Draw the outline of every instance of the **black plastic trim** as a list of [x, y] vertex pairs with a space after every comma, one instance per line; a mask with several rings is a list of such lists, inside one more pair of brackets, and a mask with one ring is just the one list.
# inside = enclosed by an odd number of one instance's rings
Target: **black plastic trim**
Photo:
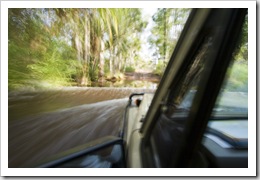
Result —
[[[96, 140], [90, 142], [80, 146], [78, 146], [69, 150], [56, 155], [55, 155], [47, 160], [38, 164], [39, 165], [37, 165], [31, 167], [44, 168], [54, 168], [67, 162], [72, 160], [86, 155], [99, 150], [107, 147], [113, 145], [117, 144], [121, 144], [122, 146], [123, 152], [124, 150], [123, 145], [123, 140], [120, 138], [112, 136], [105, 136], [107, 137], [100, 138]], [[124, 157], [124, 152], [123, 153], [123, 159]]]

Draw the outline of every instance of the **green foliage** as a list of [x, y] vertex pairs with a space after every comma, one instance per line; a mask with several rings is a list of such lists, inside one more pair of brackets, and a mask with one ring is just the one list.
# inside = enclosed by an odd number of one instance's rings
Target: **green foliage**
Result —
[[98, 73], [99, 69], [98, 68], [98, 64], [93, 64], [95, 63], [91, 62], [88, 67], [88, 74], [91, 81], [97, 81], [98, 79]]
[[191, 9], [185, 9], [177, 8], [179, 9], [167, 8], [159, 8], [155, 14], [153, 16], [153, 20], [155, 23], [155, 25], [152, 30], [152, 34], [149, 38], [149, 42], [151, 47], [156, 47], [156, 52], [154, 52], [154, 56], [158, 59], [165, 60], [163, 61], [168, 62], [170, 54], [171, 54], [176, 44], [177, 40], [184, 25], [189, 14], [190, 10]]
[[117, 80], [121, 80], [124, 79], [124, 74], [119, 72], [120, 73], [115, 73], [114, 76]]
[[245, 19], [239, 41], [234, 53], [233, 56], [234, 61], [233, 66], [228, 69], [228, 77], [229, 77], [226, 84], [226, 90], [231, 91], [248, 91], [248, 16], [246, 16]]
[[130, 66], [128, 66], [125, 68], [125, 72], [135, 72], [135, 68]]
[[141, 10], [136, 8], [133, 9], [125, 8], [123, 9], [107, 9], [107, 14], [105, 22], [107, 30], [108, 31], [104, 33], [109, 37], [105, 44], [109, 51], [110, 57], [109, 56], [110, 65], [109, 63], [110, 69], [110, 73], [113, 74], [121, 70], [126, 66], [131, 66], [135, 59], [134, 58], [138, 55], [138, 51], [139, 51], [141, 47], [140, 34], [144, 29], [148, 23], [142, 20]]
[[39, 19], [38, 11], [34, 9], [9, 9], [8, 14], [8, 87], [10, 90], [31, 87], [35, 86], [31, 75], [31, 71], [26, 67], [31, 64], [43, 57], [46, 51], [46, 47], [48, 43], [48, 38], [49, 38], [46, 34], [42, 23]]
[[153, 73], [158, 75], [161, 76], [162, 76], [166, 67], [166, 63], [163, 61], [159, 61], [155, 68], [155, 71], [154, 69]]
[[235, 61], [233, 65], [233, 67], [229, 68], [228, 73], [228, 77], [229, 77], [226, 84], [225, 89], [229, 91], [247, 91], [248, 89], [248, 66], [247, 62], [239, 62]]
[[23, 48], [19, 49], [19, 48], [15, 43], [11, 42], [9, 42], [8, 47], [8, 54], [9, 58], [8, 63], [8, 88], [10, 89], [14, 89], [21, 88], [28, 85], [28, 81], [30, 80], [29, 70], [27, 68], [27, 64], [28, 64], [25, 60], [24, 62], [24, 57], [28, 56], [26, 49]]
[[53, 87], [63, 85], [69, 85], [73, 82], [77, 82], [78, 85], [86, 85], [91, 81], [96, 81], [109, 72], [112, 77], [123, 78], [121, 74], [127, 66], [135, 67], [140, 59], [139, 54], [141, 47], [140, 34], [147, 25], [147, 22], [143, 21], [140, 9], [134, 8], [109, 9], [105, 8], [97, 9], [71, 8], [38, 9], [29, 8], [25, 9], [20, 8], [16, 9], [9, 9], [8, 18], [8, 86], [10, 90], [26, 87], [37, 88], [48, 85], [49, 87]]
[[47, 53], [44, 58], [44, 59], [34, 64], [28, 65], [28, 67], [31, 71], [32, 73], [32, 77], [37, 80], [46, 82], [47, 83], [56, 86], [64, 85], [68, 85], [71, 80], [71, 74], [76, 74], [77, 72], [77, 64], [75, 64], [76, 60], [66, 60], [62, 59], [60, 54], [59, 54], [57, 50], [54, 50], [54, 52]]
[[[141, 31], [146, 27], [147, 23], [142, 20], [141, 12], [140, 9], [119, 8], [121, 9], [113, 8], [102, 8], [98, 9], [92, 8], [94, 9], [54, 9], [59, 18], [57, 22], [61, 23], [60, 27], [64, 28], [69, 27], [69, 33], [72, 38], [73, 46], [76, 51], [78, 61], [87, 66], [82, 69], [81, 75], [86, 76], [92, 81], [95, 81], [100, 78], [99, 76], [106, 74], [108, 70], [112, 76], [117, 72], [120, 72], [126, 64], [132, 61], [138, 50], [140, 50], [141, 42], [137, 41], [139, 38], [136, 33]], [[104, 54], [109, 55], [109, 63], [104, 63]], [[128, 56], [131, 60], [127, 61]], [[135, 36], [135, 38], [131, 37]]]
[[109, 59], [106, 58], [105, 61], [104, 70], [104, 74], [108, 74], [110, 71], [109, 63]]
[[[141, 49], [141, 33], [147, 25], [147, 22], [143, 20], [141, 10], [137, 8], [102, 8], [98, 9], [94, 8], [89, 9], [79, 8], [38, 9], [29, 8], [25, 9], [21, 8], [15, 9], [10, 8], [8, 11], [8, 86], [9, 90], [29, 87], [36, 88], [40, 87], [44, 84], [48, 84], [53, 87], [63, 85], [69, 85], [73, 82], [79, 85], [87, 85], [92, 81], [96, 81], [106, 74], [109, 77], [123, 78], [122, 72], [133, 72], [137, 69], [148, 67], [153, 68], [153, 64], [147, 64], [147, 61], [142, 60], [139, 53]], [[152, 35], [150, 38], [150, 45], [157, 48], [154, 54], [159, 62], [154, 70], [155, 73], [161, 75], [164, 71], [167, 62], [189, 13], [189, 9], [164, 9], [159, 9], [153, 17], [155, 24], [152, 30]], [[247, 61], [247, 20], [243, 27], [241, 42], [235, 58], [237, 62], [243, 61]], [[244, 79], [243, 73], [239, 77], [232, 80], [233, 87], [238, 86], [236, 79]], [[245, 69], [241, 67], [235, 67]]]
[[66, 42], [66, 38], [60, 36], [56, 36], [51, 27], [46, 22], [54, 20], [48, 19], [48, 9], [29, 9], [9, 9], [8, 19], [9, 17], [8, 26], [9, 35], [8, 48], [8, 86], [9, 90], [25, 88], [41, 88], [47, 85], [53, 87], [61, 85], [69, 85], [73, 74], [77, 74], [81, 67], [77, 64], [75, 60], [69, 60], [76, 58], [74, 49]]
[[242, 30], [238, 44], [238, 45], [235, 52], [235, 57], [234, 57], [236, 61], [248, 61], [248, 17], [246, 14], [245, 20], [242, 27]]

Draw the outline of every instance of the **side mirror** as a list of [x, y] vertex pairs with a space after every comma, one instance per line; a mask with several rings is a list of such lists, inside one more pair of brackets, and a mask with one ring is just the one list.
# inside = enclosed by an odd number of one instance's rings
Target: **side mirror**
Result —
[[122, 138], [111, 136], [107, 136], [76, 147], [64, 152], [58, 154], [53, 156], [33, 167], [42, 168], [114, 168], [112, 167], [119, 168], [125, 168], [125, 156], [123, 142]]

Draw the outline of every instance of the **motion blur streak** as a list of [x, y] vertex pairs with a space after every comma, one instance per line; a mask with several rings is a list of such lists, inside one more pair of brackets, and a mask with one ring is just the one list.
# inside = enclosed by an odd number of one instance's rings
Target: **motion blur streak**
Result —
[[127, 103], [127, 97], [134, 92], [151, 92], [155, 90], [143, 89], [133, 89], [96, 88], [66, 89], [54, 91], [23, 93], [9, 93], [9, 126], [8, 128], [9, 168], [21, 167], [25, 167], [42, 160], [50, 156], [88, 142], [97, 138], [109, 135], [118, 135], [122, 124], [123, 115], [124, 109]]

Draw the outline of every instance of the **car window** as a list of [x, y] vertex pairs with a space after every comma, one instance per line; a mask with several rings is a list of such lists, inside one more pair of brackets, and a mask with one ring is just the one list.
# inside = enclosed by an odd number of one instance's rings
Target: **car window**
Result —
[[154, 160], [157, 167], [168, 167], [171, 160], [168, 155], [171, 154], [175, 154], [181, 143], [185, 122], [188, 118], [193, 101], [196, 94], [199, 83], [207, 68], [206, 61], [207, 63], [207, 56], [212, 44], [212, 36], [209, 35], [205, 37], [191, 63], [185, 70], [183, 74], [186, 74], [180, 80], [178, 84], [174, 89], [173, 94], [168, 95], [170, 100], [167, 104], [167, 108], [163, 114], [162, 114], [153, 131], [151, 141], [152, 148], [157, 156]]
[[[247, 38], [243, 37], [245, 36], [247, 37], [247, 22], [247, 16], [244, 22], [242, 35], [238, 45], [236, 49], [233, 54], [232, 61], [229, 67], [223, 84], [212, 113], [212, 118], [220, 117], [225, 118], [225, 116], [240, 116], [247, 117], [248, 111], [248, 59], [247, 55], [248, 49], [247, 45], [248, 43]], [[179, 87], [176, 87], [173, 97], [170, 97], [174, 100], [170, 103], [172, 109], [168, 110], [171, 114], [175, 110], [174, 114], [182, 112], [182, 115], [186, 114], [187, 115], [191, 107], [192, 102], [195, 95], [197, 91], [198, 83], [201, 77], [202, 71], [203, 71], [208, 49], [210, 48], [212, 37], [208, 36], [210, 37], [206, 37], [203, 43], [198, 51], [198, 53], [189, 69], [186, 74], [182, 79]]]
[[212, 37], [210, 36], [206, 36], [203, 41], [203, 42], [197, 52], [197, 54], [194, 58], [192, 63], [189, 66], [184, 74], [186, 74], [180, 80], [177, 87], [174, 88], [173, 94], [170, 95], [170, 100], [168, 103], [168, 110], [169, 116], [174, 116], [174, 114], [182, 112], [182, 116], [187, 115], [190, 109], [200, 81], [204, 71], [206, 70], [206, 63], [208, 51], [210, 50], [212, 43]]
[[[232, 61], [228, 68], [227, 73], [213, 109], [207, 130], [204, 135], [206, 137], [212, 140], [223, 147], [227, 148], [248, 149], [248, 57], [247, 22], [247, 15], [243, 25], [242, 31], [239, 42], [233, 54]], [[224, 147], [223, 144], [227, 144]]]
[[[197, 111], [197, 104], [202, 103], [197, 101], [202, 97], [207, 98], [204, 94], [202, 86], [205, 84], [204, 81], [206, 76], [213, 76], [210, 73], [213, 62], [212, 57], [218, 56], [215, 49], [220, 48], [219, 43], [219, 39], [227, 31], [220, 26], [216, 27], [212, 26], [213, 21], [210, 21], [202, 33], [194, 46], [194, 50], [191, 55], [192, 58], [183, 63], [177, 78], [171, 86], [170, 90], [162, 108], [158, 119], [151, 133], [150, 140], [151, 150], [154, 155], [153, 161], [156, 167], [170, 167], [172, 162], [182, 145], [185, 135], [184, 131], [188, 129], [190, 124], [188, 122], [193, 113]], [[240, 40], [240, 43], [233, 52], [233, 62], [227, 72], [226, 77], [216, 101], [216, 103], [213, 109], [212, 118], [213, 119], [220, 115], [226, 117], [227, 112], [235, 113], [236, 112], [244, 113], [245, 117], [247, 117], [247, 59], [242, 60], [238, 58], [241, 54], [246, 55], [246, 50], [244, 49], [247, 43]], [[243, 83], [240, 83], [241, 79], [238, 75], [243, 74], [239, 71], [244, 71], [243, 76]], [[230, 115], [226, 119], [230, 120]], [[219, 74], [223, 74], [223, 72], [219, 72]]]
[[240, 116], [247, 117], [248, 115], [248, 78], [247, 80], [248, 74], [248, 68], [247, 61], [242, 60], [244, 61], [241, 62], [237, 61], [234, 62], [233, 66], [229, 67], [229, 76], [227, 76], [217, 100], [217, 101], [213, 110], [212, 117], [215, 118], [220, 117], [225, 118], [225, 116], [234, 116], [232, 117]]
[[[225, 115], [229, 117], [232, 115], [234, 116], [238, 115], [242, 116], [247, 117], [248, 111], [248, 61], [246, 56], [244, 59], [237, 59], [241, 56], [233, 56], [233, 62], [228, 69], [227, 74], [213, 110], [212, 117], [220, 117], [224, 118]], [[183, 116], [185, 114], [187, 115], [191, 107], [192, 102], [194, 97], [197, 90], [198, 83], [203, 69], [204, 60], [207, 53], [207, 49], [209, 48], [210, 40], [203, 44], [199, 53], [195, 59], [186, 76], [182, 80], [183, 82], [179, 88], [178, 86], [178, 91], [175, 91], [175, 96], [173, 96], [173, 100], [171, 106], [172, 109], [168, 113], [172, 113], [175, 108], [174, 116], [176, 112], [180, 113], [181, 111]], [[238, 45], [239, 49], [237, 53], [241, 53], [241, 51], [247, 51], [247, 41], [245, 45]]]

